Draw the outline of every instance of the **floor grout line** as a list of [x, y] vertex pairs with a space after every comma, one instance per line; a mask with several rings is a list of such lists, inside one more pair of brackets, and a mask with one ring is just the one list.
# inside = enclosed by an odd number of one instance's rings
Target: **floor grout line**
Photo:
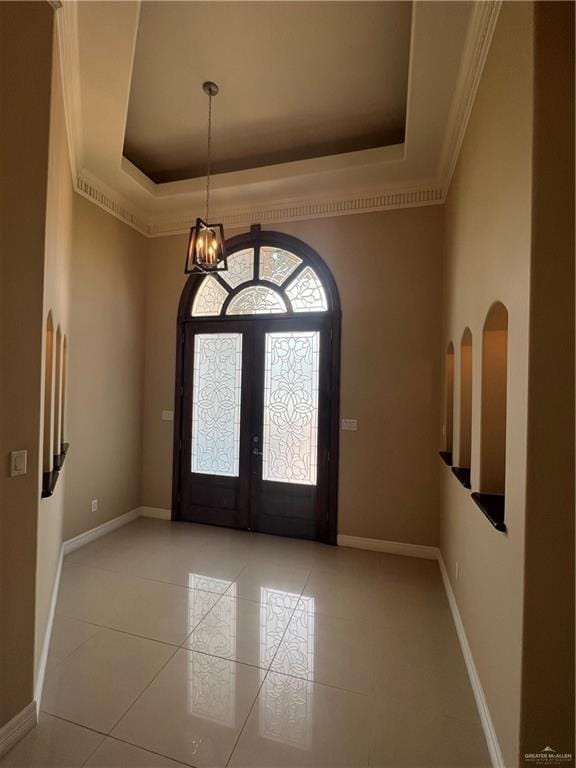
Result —
[[166, 661], [148, 683], [140, 692], [122, 715], [121, 715], [108, 732], [108, 736], [116, 728], [121, 721], [130, 711], [145, 692], [176, 655], [180, 649], [176, 647], [173, 652]]
[[[138, 575], [128, 572], [101, 567], [88, 564], [78, 563], [64, 564], [67, 568], [82, 568], [100, 571], [138, 580], [176, 587], [190, 591], [195, 591], [208, 592], [212, 594], [224, 595], [238, 579], [244, 568], [242, 568], [238, 575], [233, 579], [223, 592], [217, 592], [213, 590], [195, 587], [190, 587], [186, 585], [174, 582]], [[208, 579], [217, 577], [204, 576]], [[223, 581], [227, 581], [227, 579], [220, 579]]]

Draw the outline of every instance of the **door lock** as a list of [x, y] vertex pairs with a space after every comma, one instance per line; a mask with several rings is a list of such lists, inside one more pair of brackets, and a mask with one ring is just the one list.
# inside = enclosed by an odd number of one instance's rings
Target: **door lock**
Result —
[[258, 444], [259, 446], [259, 437], [257, 436], [253, 436], [252, 439], [253, 446], [252, 449], [252, 455], [258, 455], [262, 456], [263, 452], [259, 449]]

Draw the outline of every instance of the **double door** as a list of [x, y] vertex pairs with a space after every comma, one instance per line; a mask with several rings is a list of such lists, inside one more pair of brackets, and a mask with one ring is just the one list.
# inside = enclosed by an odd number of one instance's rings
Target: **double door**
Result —
[[240, 320], [192, 320], [184, 324], [179, 431], [178, 489], [176, 501], [177, 519], [213, 524], [296, 537], [328, 540], [330, 438], [332, 335], [329, 318], [319, 315], [304, 317], [251, 317]]

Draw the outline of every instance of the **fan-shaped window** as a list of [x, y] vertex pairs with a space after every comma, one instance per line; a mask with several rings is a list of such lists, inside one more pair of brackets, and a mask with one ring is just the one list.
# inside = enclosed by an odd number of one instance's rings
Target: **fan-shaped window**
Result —
[[272, 314], [279, 313], [328, 312], [329, 304], [325, 288], [314, 268], [302, 258], [291, 252], [278, 247], [264, 245], [259, 248], [245, 248], [234, 251], [228, 256], [228, 270], [217, 276], [205, 276], [195, 294], [191, 314], [195, 317]]
[[232, 254], [227, 260], [228, 266], [228, 270], [222, 272], [223, 279], [233, 288], [245, 282], [251, 281], [254, 276], [254, 253], [253, 249], [246, 249]]
[[274, 283], [277, 285], [281, 285], [301, 263], [302, 259], [287, 251], [281, 249], [264, 246], [261, 250], [260, 255], [260, 267], [259, 274], [260, 278]]
[[226, 314], [232, 315], [282, 313], [286, 312], [286, 305], [280, 296], [273, 290], [265, 286], [253, 285], [240, 291], [231, 301], [229, 305]]
[[195, 297], [192, 309], [192, 315], [197, 316], [214, 316], [219, 315], [221, 311], [228, 292], [216, 278], [212, 276], [207, 276], [204, 279]]
[[324, 311], [328, 308], [325, 293], [321, 283], [313, 269], [307, 266], [290, 284], [287, 288], [286, 292], [292, 303], [294, 311]]

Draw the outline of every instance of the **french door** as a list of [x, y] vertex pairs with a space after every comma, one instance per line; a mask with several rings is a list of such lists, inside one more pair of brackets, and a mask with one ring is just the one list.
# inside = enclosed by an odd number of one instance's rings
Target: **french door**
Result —
[[184, 325], [182, 368], [178, 519], [233, 527], [297, 537], [326, 540], [328, 536], [331, 378], [332, 332], [329, 317], [310, 315], [306, 317], [272, 317], [252, 316], [239, 320], [191, 320]]

